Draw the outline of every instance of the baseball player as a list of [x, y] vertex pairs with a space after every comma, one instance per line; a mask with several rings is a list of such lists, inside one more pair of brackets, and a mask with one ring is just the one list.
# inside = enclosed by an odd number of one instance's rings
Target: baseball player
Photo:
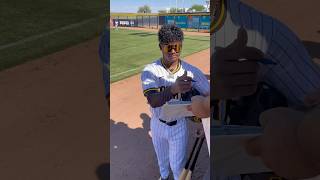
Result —
[[118, 26], [119, 22], [117, 19], [115, 22], [115, 29], [118, 30]]
[[197, 68], [187, 63], [180, 59], [181, 50], [184, 37], [182, 30], [175, 25], [171, 24], [169, 25], [163, 25], [158, 33], [159, 47], [162, 53], [162, 57], [150, 64], [146, 65], [142, 73], [141, 77], [143, 92], [148, 101], [152, 115], [150, 124], [151, 128], [152, 140], [157, 157], [158, 163], [160, 169], [161, 179], [167, 179], [169, 174], [169, 167], [171, 168], [175, 180], [178, 180], [179, 176], [182, 171], [186, 158], [187, 143], [188, 137], [186, 118], [180, 118], [164, 119], [162, 116], [162, 107], [166, 102], [178, 100], [190, 100], [191, 96], [196, 95], [209, 95], [209, 82], [203, 73]]
[[211, 46], [212, 50], [213, 76], [213, 85], [212, 90], [215, 98], [222, 99], [232, 99], [250, 95], [256, 92], [258, 82], [264, 82], [271, 86], [281, 93], [286, 99], [289, 107], [294, 108], [307, 108], [303, 100], [306, 95], [314, 92], [320, 88], [320, 69], [311, 59], [305, 48], [295, 34], [289, 30], [286, 26], [271, 17], [261, 13], [237, 0], [213, 0], [213, 10], [214, 16], [212, 26]]

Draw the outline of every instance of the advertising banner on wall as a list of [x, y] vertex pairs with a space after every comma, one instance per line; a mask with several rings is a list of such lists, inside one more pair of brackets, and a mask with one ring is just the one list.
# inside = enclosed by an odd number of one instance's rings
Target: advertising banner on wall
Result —
[[183, 15], [179, 16], [165, 16], [165, 20], [166, 24], [175, 24], [179, 26], [180, 28], [184, 28], [201, 29], [209, 29], [210, 27], [210, 16], [200, 16], [186, 15]]
[[200, 16], [200, 24], [199, 28], [202, 29], [209, 29], [210, 27], [210, 20], [211, 20], [210, 16]]
[[113, 26], [126, 27], [137, 27], [138, 25], [137, 20], [133, 19], [113, 19]]

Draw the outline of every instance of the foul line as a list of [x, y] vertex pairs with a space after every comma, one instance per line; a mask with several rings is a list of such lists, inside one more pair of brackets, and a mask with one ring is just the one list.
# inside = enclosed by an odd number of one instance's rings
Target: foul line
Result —
[[142, 67], [144, 66], [139, 66], [141, 67], [131, 69], [126, 71], [115, 74], [110, 76], [111, 77], [116, 77], [120, 75], [125, 74], [129, 72], [134, 71], [141, 68]]
[[61, 27], [51, 31], [37, 35], [32, 36], [15, 42], [0, 46], [0, 50], [1, 50], [12, 47], [18, 45], [28, 42], [36, 40], [41, 38], [45, 36], [47, 36], [60, 32], [71, 29], [77, 27], [81, 26], [97, 19], [98, 18], [92, 18], [76, 23]]
[[[116, 77], [123, 74], [129, 73], [129, 72], [137, 70], [145, 66], [145, 65], [141, 66], [140, 66], [136, 68], [135, 68], [125, 71], [112, 75], [110, 75], [110, 79], [112, 77]], [[187, 56], [190, 56], [196, 53], [201, 52], [199, 51], [194, 53], [193, 53]], [[188, 57], [186, 56], [182, 58]], [[200, 50], [203, 51], [205, 50]]]

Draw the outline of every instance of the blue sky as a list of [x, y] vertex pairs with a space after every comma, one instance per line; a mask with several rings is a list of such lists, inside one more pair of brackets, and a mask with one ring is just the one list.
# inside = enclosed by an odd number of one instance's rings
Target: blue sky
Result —
[[[157, 13], [159, 9], [160, 10], [164, 10], [171, 7], [176, 7], [176, 0], [111, 0], [110, 4], [110, 8], [111, 12], [125, 12], [136, 13], [138, 9], [138, 7], [145, 5], [149, 5], [151, 7], [152, 13]], [[178, 8], [182, 8], [182, 7], [186, 8], [190, 8], [193, 4], [200, 4], [206, 6], [206, 0], [177, 0]]]

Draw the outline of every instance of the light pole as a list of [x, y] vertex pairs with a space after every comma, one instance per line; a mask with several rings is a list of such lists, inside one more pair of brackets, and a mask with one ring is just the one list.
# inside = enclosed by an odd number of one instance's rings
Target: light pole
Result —
[[177, 13], [178, 1], [179, 0], [176, 0], [176, 13]]
[[185, 11], [184, 4], [184, 0], [182, 0], [183, 8], [183, 14]]

